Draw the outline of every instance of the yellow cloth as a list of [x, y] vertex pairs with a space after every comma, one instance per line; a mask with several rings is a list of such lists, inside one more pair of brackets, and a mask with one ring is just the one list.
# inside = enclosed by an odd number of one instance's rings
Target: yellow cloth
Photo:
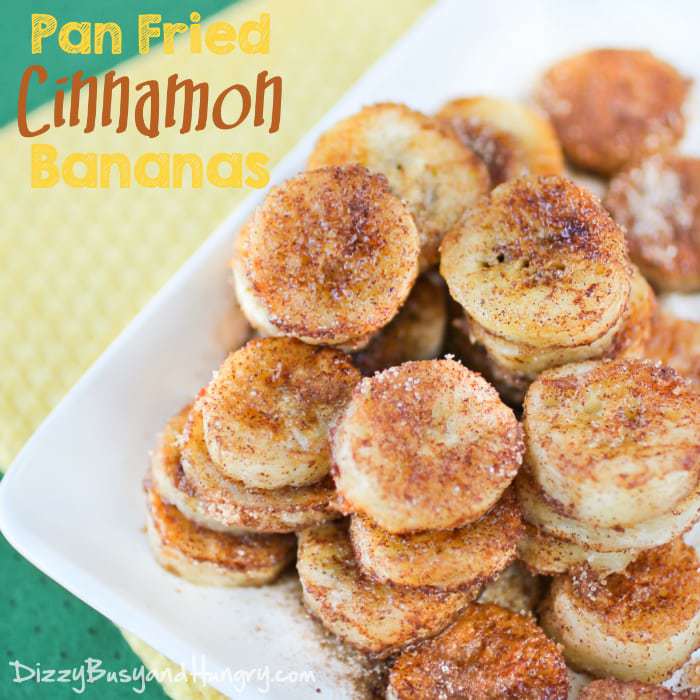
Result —
[[[134, 84], [147, 79], [162, 79], [176, 71], [193, 79], [208, 80], [215, 92], [234, 81], [252, 85], [258, 71], [266, 68], [284, 79], [283, 118], [281, 131], [271, 136], [264, 130], [246, 126], [227, 133], [214, 129], [182, 136], [176, 129], [165, 130], [157, 139], [149, 140], [136, 133], [132, 125], [124, 135], [101, 129], [87, 136], [78, 128], [59, 128], [33, 140], [20, 138], [13, 123], [0, 132], [0, 209], [4, 214], [0, 236], [0, 469], [4, 469], [43, 418], [134, 315], [230, 211], [248, 194], [249, 190], [226, 190], [207, 185], [200, 189], [146, 189], [141, 187], [80, 190], [59, 185], [51, 189], [30, 189], [30, 144], [37, 141], [53, 144], [61, 156], [74, 151], [125, 152], [134, 159], [145, 151], [194, 152], [204, 156], [220, 151], [265, 151], [275, 163], [415, 20], [432, 0], [385, 2], [374, 0], [252, 0], [235, 5], [218, 16], [237, 26], [267, 10], [271, 16], [271, 51], [267, 56], [191, 54], [183, 46], [166, 56], [158, 46], [149, 55], [132, 59], [117, 68], [118, 73], [128, 73]], [[166, 689], [175, 698], [213, 697], [191, 683]], [[137, 641], [129, 640], [148, 665], [158, 667], [169, 662]], [[32, 115], [31, 124], [50, 117], [50, 105]]]

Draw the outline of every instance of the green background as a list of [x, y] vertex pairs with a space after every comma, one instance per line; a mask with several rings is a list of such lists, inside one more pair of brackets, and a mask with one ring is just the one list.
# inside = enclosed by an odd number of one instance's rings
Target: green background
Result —
[[[12, 682], [15, 672], [8, 662], [16, 659], [29, 667], [39, 663], [43, 669], [80, 667], [87, 657], [101, 659], [105, 670], [132, 669], [142, 664], [112, 624], [41, 573], [14, 551], [0, 534], [0, 654], [4, 657], [0, 675], [0, 700], [29, 698], [36, 699], [99, 698], [103, 700], [138, 697], [152, 699], [166, 697], [158, 684], [152, 680], [143, 695], [135, 695], [130, 685], [113, 684], [102, 681], [88, 687], [83, 695], [76, 695], [67, 684], [37, 684], [31, 681], [18, 684]], [[16, 117], [18, 89], [22, 73], [28, 65], [39, 63], [48, 69], [49, 78], [43, 86], [31, 85], [29, 107], [34, 108], [52, 99], [55, 79], [81, 69], [87, 74], [98, 74], [137, 53], [135, 26], [137, 15], [145, 12], [162, 14], [166, 21], [188, 21], [190, 11], [199, 11], [203, 18], [231, 4], [231, 0], [53, 0], [49, 2], [20, 1], [4, 4], [3, 41], [5, 60], [0, 76], [0, 125], [10, 124]], [[59, 25], [66, 21], [117, 21], [122, 27], [123, 43], [121, 55], [67, 55], [59, 49], [55, 40], [58, 32], [44, 41], [44, 52], [40, 55], [31, 55], [30, 32], [32, 13], [47, 13], [57, 18]]]

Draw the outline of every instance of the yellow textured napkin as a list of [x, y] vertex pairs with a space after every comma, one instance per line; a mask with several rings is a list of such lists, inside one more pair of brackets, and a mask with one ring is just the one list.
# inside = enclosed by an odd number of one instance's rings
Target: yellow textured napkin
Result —
[[[133, 316], [246, 194], [248, 190], [226, 190], [208, 186], [198, 189], [146, 189], [141, 187], [79, 190], [60, 185], [50, 189], [29, 188], [29, 140], [20, 138], [13, 123], [0, 131], [0, 209], [4, 214], [0, 233], [0, 449], [0, 469], [4, 469], [42, 419]], [[276, 162], [419, 16], [432, 0], [388, 2], [373, 0], [253, 0], [235, 5], [218, 16], [237, 26], [267, 10], [271, 16], [271, 52], [264, 56], [191, 54], [182, 48], [166, 56], [158, 46], [151, 54], [122, 63], [116, 71], [129, 74], [133, 82], [164, 78], [174, 72], [210, 82], [214, 93], [235, 81], [253, 85], [256, 73], [265, 68], [284, 77], [283, 127], [275, 135], [247, 126], [227, 133], [212, 129], [182, 136], [173, 128], [150, 142], [131, 129], [120, 136], [106, 130], [87, 135], [77, 128], [52, 130], [37, 140], [53, 144], [62, 156], [73, 151], [124, 152], [133, 158], [146, 151], [195, 152], [203, 156], [220, 151], [264, 151]], [[166, 689], [175, 698], [215, 697], [214, 692], [190, 682]], [[128, 640], [149, 666], [157, 668], [169, 662], [131, 636]], [[50, 114], [50, 105], [31, 116], [34, 121]]]

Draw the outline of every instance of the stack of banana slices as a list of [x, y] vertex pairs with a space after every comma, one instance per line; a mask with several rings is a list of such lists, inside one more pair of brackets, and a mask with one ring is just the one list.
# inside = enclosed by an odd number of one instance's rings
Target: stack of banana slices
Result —
[[[157, 560], [169, 571], [198, 584], [249, 586], [271, 583], [295, 558], [305, 608], [329, 633], [386, 666], [386, 697], [397, 700], [521, 698], [563, 700], [588, 681], [581, 698], [693, 698], [660, 686], [700, 645], [700, 559], [684, 538], [700, 516], [700, 323], [673, 317], [656, 293], [700, 290], [700, 161], [668, 152], [684, 132], [682, 105], [689, 84], [673, 68], [645, 51], [604, 50], [582, 53], [550, 68], [536, 91], [541, 110], [504, 99], [473, 97], [451, 100], [432, 117], [393, 102], [369, 106], [327, 131], [312, 150], [307, 170], [272, 189], [237, 235], [231, 269], [238, 302], [256, 337], [229, 355], [192, 402], [168, 422], [153, 453], [147, 479], [148, 535]], [[604, 203], [564, 175], [564, 160], [612, 180]]]

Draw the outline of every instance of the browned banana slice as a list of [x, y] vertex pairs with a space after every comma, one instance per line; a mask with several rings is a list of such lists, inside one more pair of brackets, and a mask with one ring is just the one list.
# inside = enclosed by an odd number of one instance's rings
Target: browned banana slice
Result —
[[390, 673], [387, 700], [441, 700], [445, 698], [467, 698], [471, 700], [493, 700], [497, 698], [566, 700], [568, 691], [568, 677], [563, 657], [555, 644], [546, 637], [530, 616], [521, 615], [492, 604], [472, 605], [468, 607], [453, 626], [437, 637], [402, 653], [396, 661]]
[[532, 613], [540, 601], [544, 591], [543, 578], [532, 573], [520, 562], [516, 561], [503, 571], [491, 582], [484, 587], [478, 599], [478, 603], [493, 603], [517, 613], [524, 614]]
[[571, 56], [552, 66], [543, 77], [537, 91], [539, 102], [549, 114], [567, 156], [579, 167], [603, 174], [612, 174], [641, 157], [673, 146], [684, 135], [685, 121], [682, 109], [690, 83], [672, 67], [647, 51], [615, 49], [598, 49]]
[[266, 489], [306, 486], [322, 480], [330, 471], [329, 424], [342, 412], [361, 376], [347, 355], [337, 350], [310, 346], [291, 338], [265, 338], [253, 340], [227, 357], [207, 387], [200, 401], [207, 447], [211, 459], [223, 473], [251, 488]]
[[192, 406], [188, 406], [171, 419], [158, 439], [156, 447], [151, 457], [150, 470], [150, 477], [155, 488], [165, 501], [176, 506], [187, 519], [207, 529], [238, 534], [248, 531], [236, 522], [222, 522], [218, 519], [211, 517], [207, 503], [193, 495], [193, 491], [181, 466], [180, 439]]
[[689, 497], [663, 515], [635, 525], [606, 528], [598, 525], [589, 525], [562, 514], [557, 504], [546, 498], [524, 469], [519, 473], [515, 486], [525, 521], [533, 524], [552, 536], [578, 544], [587, 549], [596, 551], [613, 553], [631, 549], [647, 549], [660, 546], [690, 529], [700, 519], [700, 487]]
[[211, 460], [205, 444], [202, 415], [199, 402], [195, 402], [184, 427], [181, 442], [181, 466], [184, 478], [180, 483], [180, 488], [196, 500], [208, 519], [219, 523], [226, 528], [236, 527], [260, 532], [279, 533], [292, 532], [339, 517], [336, 507], [336, 493], [330, 476], [318, 483], [303, 487], [287, 487], [269, 490], [249, 489], [240, 482], [226, 477], [216, 467]]
[[381, 656], [389, 655], [408, 643], [435, 635], [455, 619], [461, 609], [478, 594], [478, 586], [468, 592], [439, 593], [392, 586], [375, 582], [363, 576], [357, 566], [345, 523], [335, 523], [305, 530], [299, 534], [299, 542], [297, 567], [303, 590], [303, 600], [308, 611], [320, 620], [323, 625], [344, 642], [362, 651]]
[[515, 476], [522, 460], [521, 430], [512, 411], [501, 402], [495, 390], [478, 375], [450, 359], [406, 363], [365, 379], [356, 387], [351, 402], [332, 434], [334, 476], [344, 511], [366, 515], [380, 527], [393, 533], [453, 529], [475, 521], [495, 504]]
[[429, 531], [402, 535], [392, 534], [381, 528], [365, 516], [352, 516], [350, 528], [350, 536], [359, 566], [367, 575], [376, 580], [405, 586], [451, 590], [470, 588], [492, 578], [508, 566], [515, 557], [517, 543], [522, 533], [522, 521], [514, 494], [507, 491], [503, 498], [487, 513], [475, 522], [455, 530], [443, 531]]
[[208, 530], [187, 519], [178, 508], [164, 501], [148, 478], [145, 487], [147, 498], [147, 531], [151, 547], [158, 562], [167, 570], [195, 584], [222, 586], [259, 586], [273, 581], [294, 558], [295, 541], [293, 535], [232, 534]]
[[525, 535], [518, 543], [518, 557], [533, 571], [543, 575], [554, 575], [560, 573], [565, 573], [574, 567], [585, 563], [593, 570], [603, 575], [610, 573], [621, 571], [639, 555], [641, 550], [624, 550], [617, 552], [601, 552], [587, 549], [578, 544], [557, 538], [528, 523], [525, 530]]
[[442, 348], [447, 320], [446, 293], [444, 285], [437, 275], [425, 274], [418, 279], [406, 302], [396, 317], [370, 341], [366, 348], [354, 355], [354, 363], [366, 375], [413, 360], [422, 360], [433, 359], [439, 355]]
[[645, 275], [657, 288], [667, 291], [700, 291], [700, 159], [671, 154], [665, 155], [656, 154], [619, 174], [612, 180], [604, 203], [617, 222], [625, 228], [631, 256]]
[[700, 694], [690, 690], [674, 692], [665, 687], [632, 681], [626, 682], [610, 679], [594, 681], [586, 686], [579, 696], [579, 700], [700, 700]]
[[442, 247], [441, 271], [455, 300], [461, 304], [468, 317], [470, 337], [485, 347], [490, 356], [504, 369], [533, 377], [544, 369], [569, 362], [599, 357], [609, 349], [622, 322], [630, 291], [631, 269], [627, 258], [623, 233], [592, 195], [564, 178], [553, 176], [512, 180], [494, 189], [490, 197], [468, 211], [460, 224], [445, 237]]
[[406, 207], [391, 191], [385, 177], [354, 164], [305, 172], [272, 189], [237, 237], [232, 267], [238, 300], [249, 322], [263, 334], [294, 336], [308, 343], [358, 346], [390, 321], [408, 296], [418, 271], [418, 234], [412, 216]]
[[561, 148], [554, 131], [547, 118], [524, 104], [500, 98], [479, 96], [452, 100], [444, 105], [436, 116], [450, 125], [463, 143], [477, 153], [487, 166], [493, 188], [509, 179], [523, 175], [557, 175], [563, 172], [564, 166]]
[[696, 387], [700, 387], [700, 322], [676, 318], [673, 314], [660, 308], [654, 316], [651, 335], [645, 349], [646, 356], [673, 368], [680, 374], [693, 382]]
[[485, 166], [471, 150], [463, 146], [450, 130], [443, 127], [438, 121], [400, 104], [383, 103], [366, 107], [358, 113], [340, 122], [321, 136], [309, 159], [308, 168], [355, 163], [386, 176], [395, 194], [406, 202], [415, 219], [419, 234], [421, 251], [420, 266], [423, 271], [437, 262], [439, 244], [445, 233], [457, 223], [465, 209], [488, 190], [489, 178]]
[[563, 645], [565, 657], [570, 664], [598, 676], [611, 676], [620, 680], [659, 681], [684, 662], [700, 641], [700, 565], [694, 549], [678, 539], [665, 546], [645, 552], [623, 572], [600, 578], [584, 567], [571, 575], [556, 577], [542, 609], [541, 623], [548, 635]]
[[646, 347], [652, 332], [652, 325], [657, 306], [654, 292], [637, 267], [633, 265], [632, 271], [630, 297], [624, 313], [621, 327], [615, 336], [612, 344], [606, 355], [611, 358], [643, 358], [646, 354]]
[[525, 399], [523, 425], [525, 431], [529, 470], [544, 493], [559, 504], [564, 514], [588, 524], [609, 527], [635, 525], [663, 515], [694, 493], [700, 479], [700, 397], [673, 369], [642, 360], [579, 363], [544, 372], [531, 386]]

